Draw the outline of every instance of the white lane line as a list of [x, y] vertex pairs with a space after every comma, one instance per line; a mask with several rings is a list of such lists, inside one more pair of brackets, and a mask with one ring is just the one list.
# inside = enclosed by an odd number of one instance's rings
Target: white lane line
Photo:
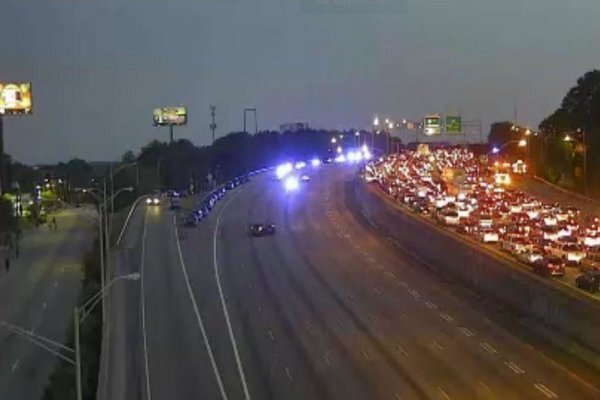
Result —
[[329, 358], [327, 354], [326, 353], [323, 357], [325, 362], [328, 366], [331, 365], [330, 359]]
[[512, 361], [508, 361], [504, 363], [507, 367], [517, 374], [523, 374], [527, 371], [524, 370], [519, 366], [513, 362]]
[[435, 340], [434, 339], [431, 343], [431, 345], [435, 348], [439, 350], [444, 350], [444, 347], [439, 343]]
[[489, 353], [492, 354], [497, 354], [498, 352], [496, 348], [486, 342], [482, 342], [481, 344], [480, 342], [480, 347], [481, 347]]
[[536, 383], [535, 385], [534, 383], [534, 387], [544, 394], [547, 397], [552, 399], [553, 398], [558, 398], [557, 394], [552, 391], [549, 389], [544, 385], [540, 383]]
[[421, 298], [420, 297], [420, 296], [419, 292], [415, 290], [411, 290], [410, 293], [415, 299]]
[[47, 302], [44, 302], [42, 305], [42, 310], [45, 310], [47, 307]]
[[374, 288], [374, 289], [377, 294], [378, 295], [382, 295], [383, 291], [381, 288], [377, 287]]
[[397, 351], [398, 351], [405, 356], [409, 355], [408, 354], [406, 350], [401, 346], [400, 345], [396, 345], [395, 347]]
[[140, 266], [141, 283], [140, 297], [142, 313], [143, 348], [144, 353], [146, 394], [148, 400], [152, 399], [150, 384], [149, 367], [148, 355], [147, 336], [146, 324], [145, 288], [144, 278], [145, 250], [147, 227], [147, 221], [149, 213], [147, 208], [145, 215], [144, 222], [144, 226], [142, 238], [142, 244]]
[[453, 317], [452, 317], [449, 315], [445, 313], [439, 313], [439, 316], [446, 321], [449, 322], [453, 321]]
[[18, 358], [13, 364], [11, 368], [11, 371], [14, 372], [18, 369], [20, 362], [20, 361]]
[[407, 282], [401, 281], [397, 281], [397, 285], [405, 288], [408, 286], [406, 283]]
[[495, 397], [492, 390], [491, 389], [486, 383], [480, 380], [479, 379], [478, 384], [485, 390], [494, 398], [496, 398]]
[[365, 350], [361, 350], [361, 352], [364, 358], [369, 361], [371, 360], [371, 358], [367, 351]]
[[55, 289], [58, 285], [58, 282], [55, 282], [54, 285]]
[[444, 391], [441, 387], [437, 386], [437, 389], [442, 397], [446, 400], [451, 400], [450, 396]]
[[464, 327], [460, 327], [459, 329], [465, 336], [470, 337], [474, 336], [474, 333], [467, 328], [463, 326]]
[[339, 327], [343, 327], [343, 323], [341, 319], [338, 317], [337, 316], [336, 321], [339, 326]]
[[425, 305], [429, 308], [434, 310], [437, 309], [437, 305], [428, 301], [425, 301]]
[[268, 330], [268, 334], [271, 340], [271, 341], [275, 341], [275, 338], [272, 331], [270, 330]]
[[293, 381], [293, 379], [290, 371], [287, 366], [286, 368], [285, 366], [285, 371], [287, 376], [290, 381]]
[[200, 314], [190, 283], [187, 271], [181, 250], [180, 241], [177, 229], [176, 218], [174, 215], [173, 220], [175, 232], [176, 243], [182, 271], [184, 276], [187, 289], [196, 317], [210, 361], [222, 398], [227, 400], [227, 396], [223, 386], [222, 380], [214, 358], [213, 352], [208, 339], [203, 321]]
[[244, 372], [238, 350], [227, 307], [225, 303], [222, 286], [220, 280], [217, 252], [217, 233], [219, 229], [221, 217], [228, 205], [235, 196], [231, 196], [227, 201], [218, 214], [215, 224], [215, 228], [213, 236], [213, 262], [214, 272], [221, 303], [227, 326], [230, 339], [233, 349], [235, 358], [243, 389], [245, 398], [246, 400], [250, 400], [251, 398], [248, 388]]

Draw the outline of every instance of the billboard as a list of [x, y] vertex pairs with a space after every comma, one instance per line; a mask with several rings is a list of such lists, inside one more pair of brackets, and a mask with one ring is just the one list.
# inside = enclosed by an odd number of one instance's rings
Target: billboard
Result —
[[27, 82], [21, 83], [4, 83], [0, 82], [0, 115], [14, 115], [31, 114], [32, 110], [32, 96], [31, 83]]
[[449, 133], [461, 133], [462, 131], [462, 120], [460, 116], [446, 116], [445, 121], [446, 119], [446, 132]]
[[436, 114], [432, 114], [425, 117], [423, 126], [425, 135], [432, 135], [441, 133], [441, 119], [440, 115]]
[[153, 110], [153, 122], [154, 126], [184, 125], [187, 123], [187, 109], [184, 107], [165, 107], [163, 108], [157, 108]]

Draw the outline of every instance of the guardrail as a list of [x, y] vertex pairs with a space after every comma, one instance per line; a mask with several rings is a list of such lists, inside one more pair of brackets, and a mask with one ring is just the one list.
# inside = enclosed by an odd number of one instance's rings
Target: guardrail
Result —
[[388, 235], [396, 240], [422, 264], [440, 276], [466, 287], [502, 306], [519, 318], [524, 318], [543, 328], [544, 334], [551, 333], [556, 346], [600, 369], [600, 302], [585, 295], [562, 287], [553, 282], [548, 282], [517, 267], [479, 245], [472, 243], [399, 206], [380, 192], [358, 179], [355, 183], [355, 192], [363, 213]]

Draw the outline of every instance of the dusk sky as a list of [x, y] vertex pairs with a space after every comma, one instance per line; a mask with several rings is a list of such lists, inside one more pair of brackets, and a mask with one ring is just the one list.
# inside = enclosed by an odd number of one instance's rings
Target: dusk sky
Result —
[[168, 140], [168, 130], [151, 126], [152, 107], [185, 104], [189, 110], [188, 126], [176, 129], [175, 135], [202, 145], [210, 143], [209, 104], [217, 105], [218, 136], [242, 128], [242, 109], [251, 106], [257, 107], [259, 129], [277, 128], [280, 123], [299, 121], [326, 128], [367, 127], [374, 115], [416, 119], [433, 112], [460, 112], [465, 119], [482, 118], [485, 127], [495, 120], [512, 119], [515, 101], [518, 108], [518, 123], [534, 127], [558, 106], [565, 93], [585, 71], [600, 67], [600, 0], [103, 0], [3, 0], [0, 15], [0, 81], [33, 81], [34, 115], [5, 118], [5, 148], [15, 159], [28, 163], [56, 162], [77, 156], [94, 161], [118, 159], [126, 150], [137, 150], [152, 139]]

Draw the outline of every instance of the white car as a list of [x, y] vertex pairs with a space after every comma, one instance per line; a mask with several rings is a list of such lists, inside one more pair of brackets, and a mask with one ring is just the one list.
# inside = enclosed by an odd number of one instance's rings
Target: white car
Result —
[[445, 211], [438, 214], [438, 221], [443, 224], [449, 226], [455, 226], [459, 224], [460, 219], [457, 212], [451, 211]]
[[479, 232], [478, 237], [479, 235], [479, 240], [483, 242], [484, 243], [497, 243], [499, 239], [499, 237], [498, 233], [492, 230], [483, 230]]
[[529, 247], [527, 242], [525, 238], [521, 236], [513, 235], [501, 241], [501, 249], [505, 250], [513, 254], [517, 254], [526, 251]]
[[529, 264], [535, 263], [534, 262], [543, 258], [543, 254], [541, 251], [537, 250], [526, 250], [517, 254], [516, 255], [517, 260]]
[[560, 243], [558, 244], [553, 244], [546, 247], [548, 253], [556, 257], [564, 259], [565, 261], [578, 264], [585, 258], [586, 254], [582, 246], [578, 244], [572, 243]]

